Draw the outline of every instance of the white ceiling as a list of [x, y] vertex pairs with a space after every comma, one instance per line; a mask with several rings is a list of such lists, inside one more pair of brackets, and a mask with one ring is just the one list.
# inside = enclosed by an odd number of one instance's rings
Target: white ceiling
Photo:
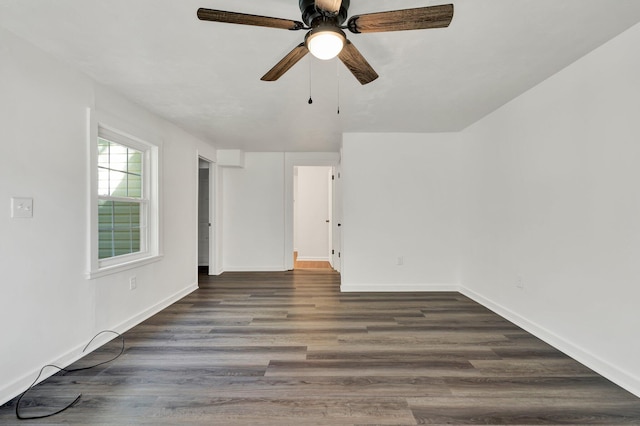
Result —
[[[456, 12], [449, 28], [387, 33], [347, 35], [380, 75], [380, 79], [362, 87], [339, 61], [320, 61], [309, 55], [276, 82], [263, 82], [258, 79], [305, 37], [303, 32], [198, 21], [195, 11], [200, 7], [301, 20], [297, 0], [0, 0], [0, 25], [183, 128], [210, 141], [220, 148], [238, 148], [250, 151], [337, 151], [343, 132], [444, 132], [461, 130], [636, 23], [640, 21], [640, 0], [452, 0]], [[432, 0], [352, 0], [349, 15], [446, 3]], [[307, 102], [311, 91], [313, 105]]]

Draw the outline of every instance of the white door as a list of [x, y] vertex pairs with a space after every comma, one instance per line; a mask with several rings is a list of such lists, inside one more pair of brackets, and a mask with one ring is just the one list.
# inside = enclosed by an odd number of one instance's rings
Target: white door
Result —
[[297, 171], [297, 178], [294, 184], [295, 189], [294, 202], [294, 246], [298, 254], [298, 261], [326, 261], [331, 262], [331, 209], [330, 205], [331, 195], [331, 168], [322, 166], [298, 166]]
[[341, 171], [339, 166], [333, 170], [332, 191], [331, 190], [332, 203], [332, 214], [331, 233], [332, 245], [331, 250], [332, 266], [337, 272], [341, 272], [342, 264], [341, 244], [342, 216], [341, 180]]
[[209, 165], [205, 160], [199, 160], [198, 213], [198, 266], [200, 267], [209, 266], [209, 244], [210, 240], [209, 229], [209, 176], [210, 172]]
[[333, 223], [333, 181], [334, 168], [332, 167], [327, 169], [327, 208], [326, 217], [327, 215], [326, 223], [327, 241], [328, 243], [327, 248], [328, 258], [331, 265], [333, 268], [333, 256], [332, 252], [333, 248], [333, 229], [332, 231]]

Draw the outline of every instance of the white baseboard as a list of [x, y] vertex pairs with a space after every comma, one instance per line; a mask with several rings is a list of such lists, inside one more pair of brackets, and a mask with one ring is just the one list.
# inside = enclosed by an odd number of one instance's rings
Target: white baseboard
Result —
[[[640, 378], [616, 367], [586, 350], [542, 327], [524, 318], [512, 311], [473, 291], [455, 284], [347, 284], [343, 283], [340, 291], [347, 292], [429, 292], [454, 291], [459, 292], [491, 310], [568, 355], [640, 398]], [[197, 284], [193, 284], [112, 328], [116, 332], [123, 333], [169, 306], [197, 289]], [[39, 368], [0, 389], [0, 405], [14, 398], [26, 389], [33, 381], [40, 370]], [[87, 354], [82, 352], [86, 343], [72, 349], [62, 356], [50, 362], [61, 367], [66, 367]], [[111, 340], [117, 336], [105, 334], [95, 341], [94, 350]], [[44, 372], [41, 381], [56, 373], [54, 368]], [[256, 271], [256, 268], [248, 268], [241, 271]], [[283, 269], [272, 269], [277, 272]]]
[[539, 325], [530, 321], [505, 307], [467, 288], [461, 287], [460, 290], [461, 293], [513, 323], [576, 360], [604, 377], [637, 396], [640, 397], [640, 379], [632, 374], [620, 369], [583, 348]]
[[395, 283], [361, 284], [350, 284], [342, 282], [341, 287], [341, 291], [344, 292], [448, 292], [450, 291], [459, 292], [460, 286], [456, 284], [419, 283], [402, 284]]
[[342, 283], [341, 292], [407, 292], [450, 291], [459, 292], [515, 324], [596, 372], [637, 396], [640, 397], [640, 379], [629, 372], [620, 369], [583, 348], [543, 327], [521, 316], [507, 308], [467, 288], [454, 284], [354, 284]]
[[[112, 330], [122, 334], [147, 319], [199, 288], [197, 284], [193, 284], [188, 287], [168, 297], [145, 310], [121, 323], [110, 328]], [[90, 336], [86, 342], [71, 349], [61, 356], [44, 364], [52, 364], [64, 368], [68, 366], [117, 337], [117, 336], [111, 333], [103, 333], [93, 341], [91, 347], [87, 352], [82, 352], [88, 342], [93, 336]], [[0, 405], [4, 404], [22, 393], [32, 384], [40, 371], [41, 366], [31, 372], [26, 374], [19, 379], [7, 385], [0, 388]], [[47, 368], [39, 379], [38, 383], [60, 371], [53, 368]]]
[[194, 291], [198, 289], [198, 284], [196, 283], [187, 287], [157, 303], [144, 311], [115, 326], [114, 331], [121, 333], [123, 333], [137, 325], [176, 302]]
[[249, 266], [251, 267], [239, 266], [234, 267], [232, 266], [228, 266], [223, 268], [223, 272], [282, 272], [286, 270], [283, 266]]

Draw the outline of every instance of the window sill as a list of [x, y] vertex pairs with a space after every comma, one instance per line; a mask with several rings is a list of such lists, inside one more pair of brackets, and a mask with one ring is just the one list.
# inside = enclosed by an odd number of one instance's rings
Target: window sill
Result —
[[160, 255], [156, 255], [142, 258], [121, 263], [116, 265], [108, 266], [92, 271], [86, 272], [86, 279], [93, 279], [102, 277], [135, 268], [156, 262], [162, 260], [163, 256], [161, 253]]

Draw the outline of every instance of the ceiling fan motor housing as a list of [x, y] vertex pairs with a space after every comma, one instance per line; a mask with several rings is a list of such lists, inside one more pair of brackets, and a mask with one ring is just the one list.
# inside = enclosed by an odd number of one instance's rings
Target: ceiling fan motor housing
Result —
[[342, 2], [339, 13], [335, 16], [326, 12], [324, 13], [316, 8], [315, 4], [315, 0], [299, 0], [299, 4], [302, 15], [302, 19], [307, 26], [312, 27], [316, 26], [319, 22], [325, 21], [328, 16], [337, 20], [337, 25], [340, 25], [346, 21], [348, 14], [348, 9], [350, 4], [350, 0], [342, 0]]

